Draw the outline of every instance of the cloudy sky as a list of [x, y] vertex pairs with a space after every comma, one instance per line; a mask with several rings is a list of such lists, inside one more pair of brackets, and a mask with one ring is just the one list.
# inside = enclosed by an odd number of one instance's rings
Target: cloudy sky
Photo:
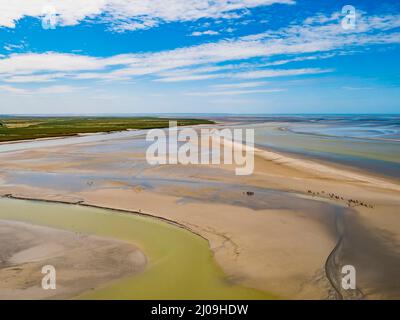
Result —
[[[400, 1], [386, 0], [326, 0], [322, 1], [312, 0], [0, 0], [0, 114], [15, 113], [31, 114], [66, 113], [145, 113], [150, 112], [219, 113], [399, 113], [400, 106]], [[343, 6], [349, 4], [356, 8], [355, 23], [348, 19], [344, 20]]]

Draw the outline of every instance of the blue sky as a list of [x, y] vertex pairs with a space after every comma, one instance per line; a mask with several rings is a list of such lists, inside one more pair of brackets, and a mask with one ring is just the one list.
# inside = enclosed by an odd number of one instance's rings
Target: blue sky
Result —
[[[20, 0], [0, 1], [0, 114], [15, 113], [29, 114], [68, 113], [145, 113], [149, 112], [216, 113], [400, 113], [400, 1], [282, 0]], [[342, 28], [342, 7], [351, 4], [356, 10], [355, 28]], [[52, 17], [52, 27], [48, 28], [49, 17]]]

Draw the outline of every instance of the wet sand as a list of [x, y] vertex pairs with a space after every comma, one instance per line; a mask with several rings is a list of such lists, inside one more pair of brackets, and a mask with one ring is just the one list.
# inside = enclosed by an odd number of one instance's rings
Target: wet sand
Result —
[[[70, 281], [71, 286], [82, 278], [81, 269], [96, 264], [90, 274], [93, 287], [72, 297], [78, 299], [274, 299], [275, 295], [238, 285], [227, 279], [212, 257], [206, 240], [190, 231], [184, 226], [165, 219], [158, 219], [134, 212], [100, 208], [82, 204], [53, 203], [46, 201], [29, 201], [2, 198], [0, 202], [0, 218], [9, 221], [22, 221], [28, 225], [42, 225], [53, 230], [64, 230], [76, 235], [87, 234], [102, 238], [113, 239], [130, 244], [135, 243], [140, 250], [133, 257], [137, 259], [145, 257], [146, 265], [140, 272], [123, 275], [117, 274], [119, 258], [127, 264], [132, 256], [118, 250], [113, 250], [110, 254], [95, 247], [86, 251], [85, 257], [77, 257], [66, 254], [51, 262], [57, 271], [57, 283], [62, 285], [66, 276], [73, 275], [76, 280]], [[29, 268], [28, 264], [18, 264], [19, 269], [31, 271], [27, 277], [36, 290], [42, 290], [36, 278], [40, 268]], [[48, 237], [47, 242], [38, 247], [27, 248], [28, 254], [46, 251], [47, 256], [53, 253], [52, 237]], [[110, 282], [103, 274], [111, 268], [116, 268], [113, 273], [114, 281]], [[23, 296], [28, 288], [21, 288], [16, 298]], [[112, 264], [103, 263], [103, 259], [115, 259]], [[74, 246], [70, 239], [60, 238], [67, 244]], [[25, 249], [16, 257], [27, 256]], [[7, 242], [5, 248], [14, 248], [13, 244]], [[76, 262], [68, 268], [63, 267], [72, 262]]]
[[[65, 299], [74, 297], [93, 288], [106, 284], [127, 276], [143, 271], [146, 264], [146, 256], [132, 244], [85, 234], [36, 225], [23, 222], [0, 220], [0, 299]], [[42, 290], [41, 282], [44, 275], [40, 272], [45, 265], [51, 265], [56, 267], [56, 290]]]
[[[201, 235], [208, 240], [215, 259], [232, 282], [276, 294], [279, 298], [304, 299], [355, 298], [353, 294], [340, 292], [329, 280], [328, 271], [338, 284], [341, 268], [345, 264], [355, 265], [357, 272], [357, 284], [363, 299], [400, 298], [399, 271], [400, 225], [398, 215], [400, 187], [397, 182], [358, 171], [354, 173], [350, 168], [323, 165], [314, 160], [305, 160], [264, 150], [256, 151], [255, 174], [245, 177], [234, 176], [234, 167], [221, 165], [187, 166], [172, 165], [149, 167], [143, 157], [144, 142], [140, 137], [119, 139], [4, 153], [0, 154], [1, 167], [0, 174], [0, 193], [21, 197], [66, 201], [141, 212], [174, 221]], [[325, 269], [327, 260], [341, 238], [342, 243], [337, 253], [337, 263]], [[337, 228], [337, 216], [343, 226], [343, 231]], [[254, 191], [254, 196], [247, 196], [246, 191]]]

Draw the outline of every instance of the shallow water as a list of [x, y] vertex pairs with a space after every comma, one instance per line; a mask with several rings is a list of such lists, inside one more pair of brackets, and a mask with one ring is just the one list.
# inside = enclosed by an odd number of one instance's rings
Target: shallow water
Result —
[[[348, 165], [396, 178], [400, 178], [400, 115], [295, 115], [291, 116], [277, 115], [251, 117], [247, 116], [223, 117], [218, 120], [230, 120], [239, 122], [246, 128], [250, 127], [255, 129], [255, 144], [261, 147], [273, 148], [278, 151], [292, 152]], [[0, 153], [25, 150], [66, 146], [76, 147], [78, 152], [74, 156], [77, 161], [85, 160], [85, 157], [91, 157], [101, 155], [116, 155], [120, 153], [135, 152], [144, 156], [146, 150], [150, 143], [145, 141], [144, 136], [147, 130], [139, 130], [135, 131], [119, 132], [107, 134], [98, 134], [76, 137], [69, 137], [61, 139], [36, 141], [7, 144], [0, 144]], [[107, 163], [108, 169], [133, 169], [137, 171], [142, 171], [148, 167], [144, 161], [122, 161], [121, 157], [117, 163]], [[47, 158], [40, 161], [56, 160], [53, 153]], [[99, 164], [89, 163], [91, 169], [96, 168]], [[105, 163], [101, 163], [100, 168], [105, 169]], [[66, 155], [60, 155], [61, 159]]]
[[125, 278], [103, 288], [84, 293], [80, 298], [91, 299], [271, 299], [275, 296], [265, 293], [236, 285], [229, 282], [214, 261], [206, 240], [186, 230], [154, 218], [102, 209], [70, 205], [7, 199], [0, 199], [0, 219], [16, 220], [68, 230], [112, 238], [135, 243], [146, 255], [149, 261], [146, 270], [142, 273]]
[[138, 136], [143, 135], [145, 131], [141, 130], [136, 130], [132, 131], [127, 131], [107, 133], [100, 133], [77, 136], [57, 138], [43, 139], [28, 141], [23, 141], [8, 143], [0, 143], [0, 152], [6, 152], [26, 150], [32, 149], [52, 147], [58, 146], [62, 146], [105, 141], [112, 139], [126, 138], [126, 137], [130, 138]]
[[391, 177], [400, 178], [400, 117], [396, 116], [352, 117], [348, 116], [340, 117], [326, 116], [318, 118], [303, 116], [294, 118], [286, 117], [264, 118], [263, 122], [247, 126], [255, 128], [255, 142], [257, 146], [271, 148], [279, 151], [290, 152], [318, 158], [355, 167]]

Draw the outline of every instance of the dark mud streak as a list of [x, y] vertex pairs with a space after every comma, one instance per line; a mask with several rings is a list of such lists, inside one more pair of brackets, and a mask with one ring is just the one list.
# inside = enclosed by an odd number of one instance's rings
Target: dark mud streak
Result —
[[[398, 299], [400, 292], [400, 282], [399, 277], [400, 271], [400, 257], [396, 250], [398, 246], [395, 239], [391, 235], [387, 235], [378, 229], [370, 228], [362, 223], [362, 219], [358, 213], [353, 209], [337, 208], [335, 219], [336, 229], [338, 240], [336, 245], [326, 260], [325, 269], [326, 275], [328, 279], [335, 291], [337, 299], [365, 299], [371, 296], [372, 299]], [[343, 276], [340, 269], [345, 265], [353, 265], [356, 269], [356, 282], [357, 286], [355, 290], [344, 290], [341, 285], [341, 280]]]
[[341, 284], [342, 275], [341, 274], [341, 267], [344, 265], [341, 260], [344, 245], [345, 228], [344, 219], [345, 209], [341, 208], [336, 208], [335, 219], [335, 224], [338, 240], [334, 248], [329, 255], [326, 261], [325, 265], [325, 269], [326, 275], [331, 285], [335, 291], [336, 299], [342, 300], [347, 299], [360, 299], [364, 297], [364, 295], [361, 290], [362, 289], [357, 288], [349, 293], [343, 290]]
[[[372, 275], [368, 274], [364, 278], [363, 285], [368, 284], [368, 287], [383, 292], [388, 288], [393, 290], [388, 296], [393, 298], [400, 290], [400, 285], [397, 289], [397, 279], [392, 277], [396, 274], [396, 267], [399, 266], [400, 271], [400, 258], [396, 256], [388, 246], [377, 236], [371, 235], [371, 231], [364, 227], [360, 221], [356, 211], [352, 209], [334, 206], [335, 234], [337, 238], [337, 243], [327, 258], [325, 265], [325, 274], [335, 292], [335, 299], [362, 299], [366, 297], [362, 290], [358, 287], [354, 290], [343, 290], [341, 286], [341, 278], [342, 280], [341, 268], [343, 265], [350, 264], [355, 266], [357, 270], [357, 284], [359, 279], [359, 269], [365, 273], [372, 272]], [[2, 197], [11, 199], [64, 204], [85, 206], [100, 209], [104, 209], [116, 212], [139, 215], [154, 218], [189, 231], [207, 241], [210, 247], [210, 241], [191, 228], [178, 222], [151, 214], [138, 211], [128, 210], [99, 206], [81, 201], [70, 201], [38, 199], [25, 197], [21, 197], [10, 194], [4, 194]], [[393, 239], [389, 236], [388, 242], [393, 243]], [[388, 271], [387, 264], [391, 264], [392, 266]], [[383, 283], [379, 284], [382, 279]]]
[[373, 299], [399, 299], [400, 295], [400, 244], [393, 235], [376, 227], [364, 224], [362, 216], [357, 212], [353, 211], [353, 213], [344, 216], [344, 222], [349, 232], [344, 233], [343, 247], [341, 259], [345, 264], [350, 264], [356, 266], [357, 278], [357, 283], [362, 287], [366, 297], [370, 297]]

